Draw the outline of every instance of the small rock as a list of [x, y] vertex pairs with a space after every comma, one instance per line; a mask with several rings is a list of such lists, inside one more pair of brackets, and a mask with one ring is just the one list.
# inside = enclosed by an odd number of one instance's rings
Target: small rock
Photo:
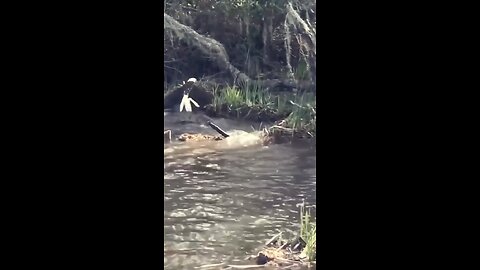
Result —
[[257, 257], [256, 262], [258, 265], [262, 265], [267, 263], [268, 261], [268, 257], [266, 257], [263, 253], [259, 253]]

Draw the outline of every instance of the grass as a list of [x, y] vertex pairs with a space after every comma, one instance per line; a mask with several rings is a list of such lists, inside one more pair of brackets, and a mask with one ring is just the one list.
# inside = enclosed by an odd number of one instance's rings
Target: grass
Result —
[[301, 131], [308, 132], [313, 137], [316, 132], [316, 102], [315, 97], [308, 96], [308, 94], [304, 94], [296, 97], [294, 101], [290, 100], [290, 104], [292, 105], [292, 111], [285, 120], [286, 124], [285, 126], [290, 128], [296, 131]]
[[300, 206], [300, 237], [305, 241], [306, 245], [302, 253], [306, 256], [307, 260], [311, 262], [316, 260], [316, 223], [312, 219], [309, 208], [305, 206], [304, 201]]
[[223, 105], [228, 105], [229, 108], [233, 110], [237, 109], [241, 107], [255, 107], [274, 108], [275, 100], [273, 96], [263, 89], [260, 85], [253, 83], [244, 83], [240, 87], [234, 86], [228, 86], [220, 92], [217, 86], [214, 90], [214, 102], [215, 108], [219, 108]]
[[315, 136], [316, 122], [316, 106], [315, 95], [309, 92], [275, 95], [264, 89], [259, 85], [253, 82], [241, 84], [238, 86], [229, 86], [221, 90], [217, 85], [213, 90], [214, 96], [212, 107], [213, 111], [218, 115], [234, 117], [257, 121], [276, 121], [284, 119], [283, 127], [298, 132], [308, 133], [311, 137]]
[[245, 83], [238, 86], [228, 86], [220, 90], [218, 86], [214, 87], [214, 99], [212, 105], [214, 113], [224, 116], [233, 116], [239, 118], [243, 118], [256, 121], [274, 121], [288, 115], [283, 111], [275, 110], [278, 105], [278, 99], [256, 83]]
[[274, 125], [268, 129], [268, 133], [274, 136], [279, 135], [280, 137], [284, 137], [288, 136], [300, 138], [312, 138], [316, 137], [316, 98], [313, 93], [303, 92], [304, 93], [294, 94], [289, 97], [283, 97], [288, 102], [281, 102], [279, 108], [280, 109], [286, 111], [288, 113], [284, 120], [277, 125]]
[[[288, 262], [290, 266], [306, 266], [309, 268], [316, 265], [316, 223], [311, 214], [311, 208], [316, 206], [306, 206], [304, 199], [303, 202], [297, 205], [300, 209], [299, 231], [294, 231], [285, 238], [283, 236], [283, 232], [281, 231], [265, 243], [265, 245], [258, 254], [262, 254], [268, 258], [267, 260]], [[304, 269], [305, 267], [300, 268]]]
[[[284, 138], [290, 137], [307, 138], [316, 136], [316, 97], [314, 93], [310, 92], [284, 92], [280, 94], [275, 94], [265, 89], [259, 84], [253, 81], [242, 83], [238, 85], [227, 85], [222, 88], [218, 85], [213, 85], [213, 91], [214, 97], [211, 104], [206, 106], [206, 112], [211, 116], [242, 118], [250, 121], [266, 123], [276, 123], [267, 130], [267, 135], [273, 135], [277, 134]], [[164, 83], [164, 92], [178, 87], [178, 85]]]

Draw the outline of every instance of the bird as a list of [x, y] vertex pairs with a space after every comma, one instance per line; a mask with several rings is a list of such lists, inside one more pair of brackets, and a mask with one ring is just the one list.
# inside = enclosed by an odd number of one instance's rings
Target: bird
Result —
[[197, 79], [195, 78], [189, 78], [186, 83], [184, 81], [183, 84], [184, 85], [186, 86], [188, 90], [191, 90], [191, 88], [196, 81], [197, 83]]
[[194, 78], [189, 78], [186, 83], [184, 82], [183, 84], [185, 88], [184, 87], [183, 96], [180, 105], [180, 112], [182, 112], [184, 108], [186, 112], [192, 112], [192, 108], [191, 103], [193, 103], [196, 107], [200, 107], [198, 103], [196, 101], [189, 97], [190, 91], [191, 91], [194, 84], [197, 80]]

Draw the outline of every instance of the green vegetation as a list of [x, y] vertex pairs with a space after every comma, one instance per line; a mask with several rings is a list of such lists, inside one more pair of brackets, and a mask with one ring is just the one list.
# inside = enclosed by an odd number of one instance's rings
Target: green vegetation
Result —
[[[315, 137], [316, 105], [315, 99], [316, 75], [316, 1], [309, 0], [303, 1], [282, 0], [268, 1], [251, 0], [231, 1], [195, 0], [189, 1], [165, 0], [164, 7], [164, 90], [190, 77], [209, 78], [202, 81], [223, 86], [213, 87], [214, 97], [206, 112], [213, 116], [233, 117], [273, 124], [267, 131], [268, 135]], [[271, 83], [278, 80], [282, 83]], [[212, 87], [204, 87], [210, 91]], [[269, 89], [263, 89], [266, 84]]]
[[316, 102], [315, 97], [309, 97], [305, 94], [299, 96], [293, 101], [289, 101], [292, 105], [292, 111], [289, 115], [285, 120], [286, 122], [285, 127], [288, 127], [298, 132], [304, 132], [308, 134], [313, 138], [316, 134]]
[[[173, 108], [176, 102], [181, 100], [182, 93], [168, 90], [177, 88], [178, 84], [191, 77], [199, 78], [198, 88], [203, 90], [190, 93], [198, 95], [196, 99], [209, 116], [217, 116], [229, 118], [238, 118], [263, 123], [263, 130], [266, 143], [273, 141], [294, 138], [316, 138], [316, 65], [316, 1], [310, 0], [295, 1], [291, 0], [275, 0], [271, 1], [251, 0], [164, 0], [164, 7], [164, 103]], [[309, 208], [302, 204], [300, 210], [300, 232], [296, 234], [296, 243], [279, 238], [263, 249], [264, 257], [284, 259], [293, 264], [307, 264], [316, 260], [316, 224], [313, 220]], [[299, 237], [305, 242], [305, 246], [300, 245]], [[298, 247], [292, 253], [293, 245]]]
[[212, 104], [207, 107], [210, 115], [217, 115], [227, 117], [233, 117], [256, 121], [269, 122], [277, 122], [281, 120], [280, 124], [274, 125], [270, 131], [287, 133], [293, 135], [296, 133], [310, 137], [316, 136], [316, 104], [315, 95], [309, 92], [305, 92], [289, 94], [272, 94], [257, 84], [252, 83], [250, 84], [243, 84], [242, 87], [230, 86], [220, 90], [218, 86], [213, 88], [214, 96]]
[[316, 223], [312, 219], [310, 212], [307, 208], [303, 202], [300, 206], [300, 237], [305, 241], [306, 245], [303, 251], [302, 250], [303, 255], [307, 258], [307, 260], [311, 262], [316, 260]]
[[[274, 121], [287, 116], [286, 112], [281, 101], [270, 94], [258, 85], [253, 83], [251, 84], [244, 84], [241, 88], [236, 86], [228, 86], [224, 89], [220, 90], [217, 85], [214, 89], [214, 97], [212, 105], [210, 108], [210, 113], [220, 115], [247, 119], [257, 121]], [[282, 111], [278, 109], [282, 107]]]

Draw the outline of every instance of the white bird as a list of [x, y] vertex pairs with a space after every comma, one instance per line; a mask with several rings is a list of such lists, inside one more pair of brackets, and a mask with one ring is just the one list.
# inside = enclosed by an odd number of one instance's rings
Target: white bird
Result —
[[180, 112], [182, 112], [184, 107], [186, 112], [192, 112], [192, 108], [191, 103], [193, 103], [196, 107], [200, 107], [198, 103], [194, 100], [191, 98], [190, 98], [188, 93], [184, 93], [180, 106]]
[[186, 85], [190, 88], [195, 82], [197, 82], [196, 78], [192, 78], [188, 79], [186, 83], [184, 81], [184, 84], [188, 84]]
[[196, 101], [189, 97], [189, 93], [193, 84], [197, 81], [195, 78], [191, 78], [183, 85], [187, 85], [187, 89], [185, 91], [184, 89], [184, 94], [182, 100], [180, 104], [180, 112], [182, 112], [184, 107], [186, 112], [192, 112], [192, 108], [191, 103], [193, 103], [196, 107], [200, 107], [198, 103]]

